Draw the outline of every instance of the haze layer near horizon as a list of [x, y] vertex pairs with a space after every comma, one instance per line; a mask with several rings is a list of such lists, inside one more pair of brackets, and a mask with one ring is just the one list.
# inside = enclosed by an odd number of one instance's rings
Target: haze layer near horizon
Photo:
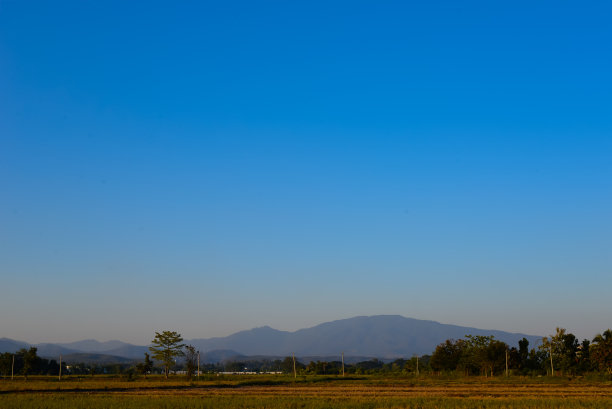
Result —
[[557, 325], [586, 338], [610, 327], [612, 168], [612, 105], [610, 5], [604, 2], [515, 2], [504, 5], [481, 2], [374, 3], [358, 2], [207, 2], [182, 4], [151, 2], [144, 6], [122, 2], [6, 2], [0, 4], [0, 212], [1, 336], [33, 342], [55, 342], [91, 338], [147, 344], [155, 330], [176, 329], [189, 338], [219, 336], [264, 324], [288, 331], [354, 315], [393, 314], [469, 326], [535, 334], [551, 333]]

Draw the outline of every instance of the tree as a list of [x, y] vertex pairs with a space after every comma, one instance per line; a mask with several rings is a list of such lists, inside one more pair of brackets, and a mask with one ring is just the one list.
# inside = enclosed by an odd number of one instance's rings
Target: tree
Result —
[[556, 369], [557, 369], [570, 373], [577, 367], [578, 359], [577, 355], [579, 343], [575, 336], [570, 333], [566, 333], [566, 329], [557, 327], [555, 335], [550, 335], [550, 338], [546, 337], [542, 338], [542, 345], [538, 348], [552, 354], [552, 364], [551, 373]]
[[612, 376], [612, 330], [608, 329], [601, 334], [596, 335], [590, 346], [590, 357], [593, 364], [597, 366], [600, 371], [605, 371]]
[[10, 375], [12, 366], [12, 362], [14, 358], [13, 354], [8, 352], [1, 354], [0, 355], [0, 372], [4, 378]]
[[152, 341], [153, 346], [149, 347], [149, 349], [152, 353], [153, 358], [163, 363], [164, 374], [167, 380], [170, 368], [174, 362], [175, 358], [184, 355], [182, 349], [185, 345], [180, 343], [184, 340], [179, 333], [174, 331], [164, 331], [161, 333], [155, 331], [155, 337]]
[[431, 358], [430, 364], [433, 369], [437, 371], [451, 371], [456, 370], [467, 344], [461, 339], [456, 341], [452, 340], [447, 340], [437, 346]]
[[288, 374], [293, 374], [294, 366], [294, 358], [291, 356], [286, 356], [280, 365], [283, 373]]
[[26, 381], [28, 378], [28, 374], [32, 372], [35, 368], [38, 360], [37, 351], [37, 347], [30, 347], [27, 351], [24, 347], [16, 353], [19, 355], [21, 355], [23, 364], [22, 367], [22, 373]]
[[[508, 351], [508, 369], [513, 370], [523, 370], [524, 366], [522, 363], [520, 353], [519, 355], [519, 350], [515, 347], [511, 347]], [[527, 350], [527, 354], [528, 356], [528, 352]]]
[[195, 371], [197, 370], [197, 356], [198, 352], [196, 351], [195, 347], [191, 345], [186, 345], [184, 354], [185, 358], [185, 367], [187, 376], [190, 380]]
[[406, 366], [409, 361], [408, 361], [404, 359], [396, 359], [396, 360], [388, 364], [390, 371], [396, 373], [400, 373]]
[[590, 357], [590, 340], [584, 339], [581, 345], [580, 345], [578, 353], [577, 352], [579, 370], [582, 372], [586, 372], [590, 371], [592, 367]]
[[408, 360], [406, 360], [403, 366], [403, 370], [406, 372], [417, 374], [423, 368], [419, 368], [419, 366], [423, 367], [422, 366], [420, 362], [418, 362], [418, 356], [414, 356]]
[[531, 373], [532, 375], [541, 374], [545, 374], [547, 371], [549, 359], [548, 353], [544, 350], [539, 348], [537, 349], [531, 349], [527, 361], [527, 367], [528, 373]]
[[520, 369], [524, 369], [527, 365], [527, 361], [529, 357], [529, 341], [525, 338], [524, 338], [518, 342], [519, 348], [518, 353], [520, 361], [519, 368]]
[[564, 336], [563, 342], [563, 356], [561, 368], [573, 374], [577, 369], [579, 360], [578, 356], [578, 352], [580, 349], [580, 345], [579, 341], [574, 334], [569, 333]]
[[494, 371], [502, 371], [505, 366], [506, 353], [508, 349], [508, 345], [501, 341], [496, 340], [492, 340], [486, 348], [485, 360], [486, 364], [490, 370], [491, 377], [492, 375], [493, 377]]
[[466, 335], [466, 346], [461, 362], [467, 370], [474, 371], [478, 370], [486, 376], [488, 371], [493, 377], [493, 373], [502, 369], [505, 365], [505, 357], [507, 345], [501, 341], [495, 340], [493, 336]]
[[226, 362], [225, 365], [225, 371], [230, 372], [243, 372], [248, 370], [247, 365], [245, 362], [235, 361], [231, 361], [233, 362]]
[[153, 367], [153, 363], [150, 359], [150, 357], [148, 353], [144, 353], [145, 357], [144, 361], [136, 365], [136, 369], [140, 374], [144, 375], [145, 379], [147, 378], [147, 374], [151, 371]]
[[559, 358], [561, 354], [562, 348], [562, 339], [565, 334], [565, 329], [557, 327], [556, 330], [556, 334], [549, 337], [542, 337], [542, 343], [539, 347], [540, 350], [547, 353], [550, 364], [551, 375], [555, 374], [554, 373], [554, 368], [557, 367], [558, 369]]

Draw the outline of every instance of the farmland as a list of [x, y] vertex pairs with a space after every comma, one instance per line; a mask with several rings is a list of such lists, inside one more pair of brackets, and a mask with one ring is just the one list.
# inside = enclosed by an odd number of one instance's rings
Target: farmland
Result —
[[287, 376], [211, 376], [190, 382], [180, 378], [165, 380], [160, 377], [130, 381], [121, 378], [99, 377], [68, 378], [60, 382], [55, 378], [35, 378], [28, 380], [0, 380], [0, 408], [232, 408], [469, 408], [612, 408], [612, 382], [562, 378], [486, 378], [476, 377], [447, 379], [434, 377], [415, 378], [395, 377], [300, 377], [296, 380]]

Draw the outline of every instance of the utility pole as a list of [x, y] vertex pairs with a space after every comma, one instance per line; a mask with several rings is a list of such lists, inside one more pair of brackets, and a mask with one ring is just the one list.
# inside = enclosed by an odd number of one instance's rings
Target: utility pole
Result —
[[344, 365], [344, 354], [343, 351], [341, 356], [342, 358], [342, 374], [343, 378], [345, 376]]
[[293, 363], [293, 368], [294, 376], [294, 380], [297, 377], [296, 372], [296, 364], [295, 355], [296, 354], [292, 353]]
[[200, 374], [200, 351], [197, 351], [197, 377], [199, 380]]
[[59, 366], [59, 375], [58, 380], [60, 380], [61, 382], [62, 372], [62, 356], [60, 353]]
[[15, 379], [14, 378], [14, 368], [15, 354], [12, 355], [12, 359], [11, 376], [11, 380]]
[[508, 376], [508, 349], [506, 349], [505, 354], [505, 374], [507, 378]]

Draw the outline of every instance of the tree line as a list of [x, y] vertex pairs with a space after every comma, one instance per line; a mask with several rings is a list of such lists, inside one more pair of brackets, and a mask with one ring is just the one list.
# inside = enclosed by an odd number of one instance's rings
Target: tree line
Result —
[[436, 347], [430, 361], [431, 369], [437, 372], [457, 372], [469, 375], [493, 375], [503, 373], [510, 373], [520, 375], [542, 375], [549, 374], [578, 375], [591, 372], [601, 372], [612, 376], [612, 330], [608, 329], [591, 340], [586, 339], [581, 342], [571, 333], [562, 328], [557, 328], [556, 333], [542, 339], [542, 343], [536, 348], [529, 348], [529, 341], [524, 338], [518, 342], [518, 346], [509, 347], [506, 343], [496, 340], [491, 336], [467, 336], [463, 339], [453, 340], [447, 340]]
[[[18, 375], [24, 376], [26, 380], [29, 375], [59, 375], [60, 366], [56, 360], [42, 358], [38, 356], [36, 347], [30, 347], [29, 349], [23, 348], [14, 353], [4, 353], [0, 354], [0, 372], [3, 377]], [[65, 368], [65, 364], [61, 365]]]
[[[550, 374], [576, 375], [593, 372], [601, 372], [612, 376], [612, 330], [608, 329], [591, 340], [586, 339], [580, 342], [575, 335], [562, 328], [557, 328], [556, 333], [542, 339], [542, 343], [536, 348], [529, 348], [529, 341], [525, 338], [519, 341], [517, 346], [511, 346], [490, 336], [467, 335], [462, 339], [454, 340], [450, 339], [438, 345], [432, 354], [408, 359], [399, 359], [386, 363], [376, 359], [345, 365], [343, 361], [312, 361], [307, 364], [297, 361], [292, 357], [287, 357], [283, 360], [250, 360], [233, 362], [212, 366], [214, 371], [245, 372], [278, 371], [288, 373], [336, 375], [345, 373], [354, 374], [379, 373], [391, 372], [398, 373], [434, 373], [451, 372], [467, 375], [493, 376], [498, 375], [539, 375]], [[192, 373], [195, 348], [181, 344], [182, 339], [178, 333], [165, 331], [156, 335], [151, 348], [155, 358], [164, 362], [164, 372], [167, 378], [173, 359], [177, 356], [186, 355], [186, 370], [189, 377]], [[186, 353], [180, 348], [185, 348]]]

